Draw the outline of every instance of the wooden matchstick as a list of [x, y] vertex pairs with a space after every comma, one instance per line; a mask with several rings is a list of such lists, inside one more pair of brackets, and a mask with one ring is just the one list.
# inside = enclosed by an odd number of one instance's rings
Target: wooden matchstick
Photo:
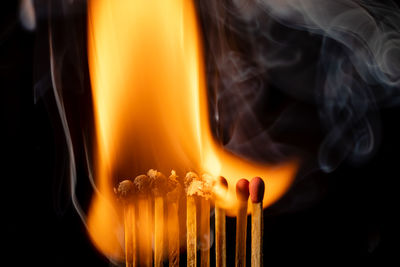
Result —
[[166, 251], [164, 233], [165, 228], [164, 217], [164, 208], [165, 210], [164, 200], [167, 184], [167, 178], [160, 172], [156, 170], [150, 169], [147, 173], [148, 177], [152, 180], [152, 191], [155, 199], [154, 200], [154, 266], [159, 267], [163, 266], [164, 251]]
[[197, 228], [196, 211], [196, 207], [195, 196], [189, 195], [187, 197], [187, 218], [186, 222], [187, 230], [187, 266], [189, 267], [193, 267], [197, 266]]
[[210, 263], [210, 201], [207, 199], [202, 197], [200, 200], [200, 211], [201, 215], [200, 220], [200, 235], [202, 247], [201, 246], [200, 265], [202, 267], [209, 267]]
[[138, 229], [138, 235], [140, 242], [140, 247], [138, 245], [140, 266], [149, 266], [149, 267], [153, 265], [152, 254], [152, 216], [152, 212], [151, 205], [152, 207], [151, 192], [152, 180], [146, 175], [140, 175], [135, 178], [134, 183], [138, 190], [139, 195], [138, 204]]
[[163, 266], [163, 255], [165, 246], [164, 241], [164, 201], [163, 197], [159, 196], [155, 198], [154, 208], [155, 206], [154, 212], [155, 210], [154, 217], [154, 223], [155, 227], [154, 232], [154, 265], [155, 267], [159, 267]]
[[193, 172], [188, 172], [185, 177], [185, 187], [187, 198], [186, 222], [187, 234], [187, 267], [193, 267], [197, 266], [197, 233], [196, 202], [195, 190], [193, 190], [195, 181], [199, 180], [198, 176]]
[[264, 188], [265, 188], [263, 180], [259, 177], [256, 177], [251, 180], [250, 185], [250, 198], [252, 202], [252, 215], [251, 220], [252, 224], [251, 229], [251, 267], [259, 267], [263, 266], [263, 255], [262, 257], [263, 249], [263, 206]]
[[137, 262], [136, 251], [137, 247], [136, 240], [135, 217], [135, 208], [133, 203], [131, 203], [124, 207], [124, 214], [125, 236], [126, 258], [126, 266], [137, 266]]
[[168, 204], [168, 209], [167, 213], [168, 219], [168, 252], [169, 266], [174, 267], [178, 267], [179, 265], [179, 259], [180, 255], [179, 251], [180, 249], [179, 226], [179, 217], [178, 210], [179, 206], [178, 201], [169, 201]]
[[125, 261], [127, 267], [132, 267], [137, 265], [136, 257], [136, 239], [134, 227], [135, 215], [135, 211], [132, 199], [135, 190], [135, 186], [132, 182], [128, 180], [123, 180], [125, 181], [120, 182], [117, 189], [115, 191], [122, 202], [123, 206], [124, 229], [125, 249]]
[[[215, 245], [216, 253], [216, 267], [226, 267], [226, 219], [225, 210], [216, 204], [215, 209], [215, 223], [216, 241]], [[225, 191], [226, 194], [228, 187], [227, 182], [225, 178], [220, 176], [217, 181], [216, 186]]]
[[214, 182], [214, 178], [208, 174], [202, 174], [201, 185], [197, 193], [200, 197], [200, 228], [201, 248], [200, 263], [201, 267], [210, 267], [210, 246], [211, 248], [210, 239], [210, 199], [212, 196], [212, 186]]
[[138, 208], [138, 212], [139, 218], [138, 216], [139, 225], [138, 232], [140, 236], [140, 242], [139, 251], [140, 253], [139, 258], [140, 262], [139, 266], [146, 266], [150, 267], [153, 265], [152, 256], [152, 235], [151, 230], [152, 232], [151, 221], [152, 223], [151, 216], [151, 198], [144, 198], [139, 199]]
[[237, 267], [246, 267], [246, 243], [247, 221], [247, 209], [249, 193], [249, 182], [245, 179], [240, 179], [236, 185], [236, 193], [238, 201], [238, 211], [236, 219], [236, 243], [235, 266]]
[[179, 267], [179, 252], [180, 248], [179, 227], [179, 198], [182, 192], [182, 188], [177, 178], [175, 171], [171, 171], [171, 174], [168, 179], [167, 207], [168, 227], [168, 251], [169, 267]]
[[188, 266], [196, 266], [197, 262], [196, 252], [197, 248], [197, 235], [196, 230], [197, 226], [196, 215], [196, 202], [195, 196], [199, 197], [201, 210], [200, 213], [200, 232], [201, 236], [204, 240], [201, 254], [201, 266], [209, 266], [210, 232], [209, 218], [210, 212], [210, 206], [209, 199], [211, 198], [213, 177], [207, 174], [203, 174], [201, 180], [195, 172], [187, 172], [185, 179], [185, 186], [187, 197], [187, 253], [188, 261], [187, 259]]

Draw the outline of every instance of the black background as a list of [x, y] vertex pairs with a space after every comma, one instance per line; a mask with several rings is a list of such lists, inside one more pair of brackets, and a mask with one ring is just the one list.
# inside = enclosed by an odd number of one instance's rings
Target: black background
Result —
[[[58, 162], [65, 160], [62, 138], [62, 130], [56, 110], [52, 90], [43, 91], [41, 98], [36, 101], [33, 89], [36, 83], [35, 70], [41, 60], [37, 50], [46, 50], [46, 40], [41, 41], [38, 33], [25, 31], [19, 23], [17, 1], [9, 1], [8, 7], [2, 3], [0, 7], [0, 67], [2, 144], [2, 162], [1, 179], [3, 232], [1, 242], [7, 248], [0, 261], [11, 262], [10, 267], [28, 264], [43, 266], [110, 266], [109, 262], [91, 244], [81, 221], [68, 198], [66, 187], [58, 177], [65, 167]], [[291, 192], [275, 206], [265, 210], [265, 265], [278, 266], [287, 263], [314, 263], [324, 266], [332, 262], [344, 263], [350, 259], [354, 262], [373, 265], [381, 265], [390, 261], [392, 266], [398, 264], [398, 226], [396, 218], [399, 212], [398, 202], [399, 190], [397, 186], [400, 172], [399, 168], [400, 130], [397, 126], [400, 113], [400, 108], [380, 109], [382, 132], [381, 144], [375, 156], [365, 164], [355, 167], [344, 163], [332, 173], [315, 172], [307, 182], [298, 181], [292, 191], [300, 191], [302, 187], [314, 187], [307, 191], [318, 195], [313, 203], [283, 213], [279, 208], [296, 200], [296, 194]], [[234, 221], [230, 219], [228, 225], [228, 250], [234, 252]], [[234, 259], [233, 253], [227, 257], [230, 264]], [[49, 57], [42, 57], [46, 62]]]

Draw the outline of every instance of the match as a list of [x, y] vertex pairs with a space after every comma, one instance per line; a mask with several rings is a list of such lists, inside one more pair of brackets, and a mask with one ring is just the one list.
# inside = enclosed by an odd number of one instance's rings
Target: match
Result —
[[122, 203], [124, 212], [124, 226], [125, 248], [125, 261], [127, 267], [132, 267], [137, 265], [136, 256], [136, 233], [134, 225], [135, 219], [135, 211], [132, 199], [135, 191], [136, 191], [135, 185], [129, 180], [125, 180], [120, 182], [117, 189], [113, 189]]
[[179, 231], [179, 199], [182, 192], [182, 188], [178, 180], [178, 177], [173, 169], [168, 179], [167, 207], [168, 229], [168, 256], [169, 266], [175, 267], [179, 266], [180, 246]]
[[147, 173], [148, 177], [152, 180], [152, 190], [154, 197], [154, 266], [159, 267], [163, 266], [163, 261], [165, 248], [164, 229], [164, 201], [165, 193], [167, 185], [167, 178], [160, 172], [156, 170], [150, 169]]
[[259, 267], [263, 266], [263, 213], [263, 204], [264, 190], [265, 188], [263, 180], [259, 177], [256, 177], [251, 180], [250, 185], [250, 198], [252, 203], [251, 228], [251, 267]]
[[236, 193], [239, 204], [236, 220], [236, 242], [235, 265], [237, 267], [246, 267], [246, 243], [247, 221], [247, 209], [249, 194], [249, 182], [245, 179], [240, 179], [236, 185]]
[[[226, 267], [226, 219], [225, 210], [217, 204], [215, 206], [215, 236], [216, 244], [215, 242], [216, 263], [216, 267]], [[224, 177], [220, 176], [216, 182], [214, 188], [216, 198], [220, 197], [224, 197], [227, 192], [228, 188], [228, 183]]]
[[[210, 265], [210, 205], [210, 200], [212, 196], [212, 184], [213, 180], [210, 175], [204, 174], [200, 178], [195, 172], [187, 172], [185, 179], [185, 183], [187, 198], [187, 258], [188, 266], [196, 266], [197, 262], [197, 220], [197, 213], [199, 214], [200, 222], [199, 228], [201, 240], [200, 265], [206, 267]], [[198, 200], [200, 208], [198, 213], [196, 209], [196, 199]]]
[[139, 175], [134, 179], [134, 183], [138, 190], [139, 199], [138, 202], [138, 227], [138, 235], [140, 242], [140, 246], [138, 247], [139, 255], [139, 260], [140, 266], [152, 266], [152, 229], [151, 225], [152, 223], [151, 196], [152, 181], [147, 175]]
[[207, 174], [203, 174], [202, 179], [203, 185], [201, 190], [198, 190], [203, 193], [200, 196], [200, 216], [201, 220], [200, 225], [200, 231], [201, 245], [200, 250], [201, 248], [200, 263], [201, 267], [206, 267], [210, 266], [210, 245], [211, 247], [210, 240], [210, 198], [212, 197], [211, 192], [213, 180], [211, 176]]
[[187, 217], [186, 221], [187, 233], [187, 266], [192, 267], [197, 266], [197, 228], [196, 207], [195, 194], [196, 190], [192, 188], [194, 188], [199, 180], [198, 176], [193, 172], [188, 172], [185, 177], [185, 186], [187, 197]]

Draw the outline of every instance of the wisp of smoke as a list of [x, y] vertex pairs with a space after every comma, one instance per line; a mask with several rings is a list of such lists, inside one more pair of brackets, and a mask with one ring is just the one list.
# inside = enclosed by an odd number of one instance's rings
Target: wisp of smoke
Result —
[[296, 120], [307, 122], [299, 113], [281, 112], [268, 127], [264, 127], [256, 111], [260, 98], [272, 86], [299, 101], [315, 105], [325, 134], [318, 148], [318, 160], [320, 168], [327, 172], [333, 171], [344, 159], [357, 163], [369, 158], [378, 147], [380, 130], [378, 108], [384, 106], [397, 105], [399, 101], [400, 69], [400, 10], [393, 1], [345, 0], [332, 1], [310, 0], [235, 0], [231, 1], [202, 1], [199, 5], [203, 16], [207, 18], [204, 27], [209, 52], [208, 67], [209, 86], [214, 97], [210, 102], [215, 115], [212, 119], [216, 129], [223, 129], [216, 135], [222, 134], [226, 147], [236, 153], [250, 157], [279, 158], [286, 149], [294, 149], [272, 139], [274, 130], [285, 121]]

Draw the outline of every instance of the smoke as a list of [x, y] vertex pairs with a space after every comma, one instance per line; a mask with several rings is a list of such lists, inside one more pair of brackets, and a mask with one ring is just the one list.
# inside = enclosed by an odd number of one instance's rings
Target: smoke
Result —
[[[307, 132], [303, 128], [322, 128], [322, 133], [317, 145], [316, 157], [321, 170], [331, 172], [346, 160], [356, 164], [364, 162], [372, 156], [379, 145], [380, 133], [379, 108], [397, 105], [399, 101], [400, 69], [400, 10], [393, 1], [372, 1], [344, 0], [332, 1], [310, 0], [235, 0], [231, 1], [208, 1], [199, 3], [206, 39], [209, 85], [212, 97], [210, 106], [215, 114], [212, 118], [216, 136], [223, 141], [226, 147], [237, 154], [255, 159], [268, 160], [279, 159], [293, 153], [311, 152], [300, 143], [290, 140], [296, 131], [300, 134]], [[311, 106], [319, 118], [311, 125], [304, 113]], [[281, 142], [282, 136], [289, 136], [289, 142]], [[288, 100], [276, 108], [281, 100], [282, 96]], [[274, 98], [274, 90], [280, 93]], [[310, 147], [306, 139], [305, 144]], [[303, 122], [302, 126], [296, 125]]]
[[[91, 120], [87, 120], [85, 127], [80, 124], [80, 117], [85, 118], [90, 117], [90, 112], [80, 113], [78, 117], [71, 109], [83, 110], [77, 103], [81, 102], [87, 105], [91, 102], [85, 102], [89, 91], [84, 89], [88, 87], [84, 61], [86, 57], [84, 53], [85, 41], [85, 32], [78, 30], [85, 20], [83, 16], [85, 1], [63, 1], [21, 0], [20, 5], [20, 18], [22, 26], [27, 30], [36, 31], [37, 41], [36, 56], [40, 59], [36, 62], [35, 69], [36, 82], [34, 86], [34, 103], [38, 104], [39, 98], [45, 100], [47, 95], [51, 93], [54, 98], [56, 110], [49, 110], [49, 115], [57, 122], [54, 126], [56, 132], [59, 124], [64, 135], [59, 150], [65, 152], [65, 157], [61, 154], [59, 161], [66, 161], [61, 164], [63, 170], [57, 171], [56, 183], [60, 189], [55, 195], [56, 210], [58, 214], [63, 214], [69, 205], [63, 203], [72, 201], [74, 207], [84, 224], [86, 224], [86, 215], [82, 206], [82, 198], [78, 197], [77, 191], [83, 190], [78, 185], [85, 187], [85, 181], [78, 179], [81, 169], [89, 166], [90, 157], [88, 150], [87, 138], [90, 133], [89, 129]], [[88, 172], [88, 179], [86, 183], [94, 185], [90, 168], [86, 168]], [[62, 199], [61, 189], [68, 192], [68, 199]], [[44, 60], [48, 59], [47, 66]], [[67, 184], [68, 190], [64, 189]], [[52, 92], [47, 91], [51, 88]]]
[[33, 2], [33, 0], [21, 0], [20, 3], [20, 11], [19, 16], [22, 24], [24, 28], [31, 31], [35, 29], [36, 27], [36, 16], [34, 7]]

